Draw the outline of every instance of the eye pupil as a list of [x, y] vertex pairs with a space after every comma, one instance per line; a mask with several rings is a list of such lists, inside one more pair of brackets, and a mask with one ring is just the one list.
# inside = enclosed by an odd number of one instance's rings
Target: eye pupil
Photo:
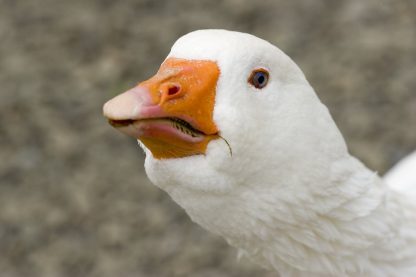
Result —
[[264, 69], [257, 69], [252, 72], [249, 78], [248, 82], [256, 88], [260, 89], [266, 86], [268, 81], [269, 75], [269, 73]]
[[257, 76], [258, 83], [261, 84], [265, 81], [265, 76], [264, 78], [263, 73], [258, 73]]

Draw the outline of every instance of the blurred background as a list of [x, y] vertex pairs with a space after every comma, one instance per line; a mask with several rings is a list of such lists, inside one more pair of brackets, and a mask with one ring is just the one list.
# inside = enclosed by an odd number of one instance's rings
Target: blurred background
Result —
[[0, 256], [0, 276], [271, 276], [275, 276], [246, 261], [237, 261], [236, 252], [221, 239], [201, 229], [164, 193], [149, 183], [143, 169], [144, 156], [135, 141], [113, 130], [102, 116], [101, 107], [105, 101], [155, 73], [176, 38], [190, 31], [203, 28], [223, 28], [252, 33], [277, 45], [298, 63], [322, 100], [329, 108], [346, 139], [351, 152], [362, 160], [372, 169], [382, 174], [398, 160], [416, 147], [416, 2], [411, 0], [275, 1], [204, 0], [162, 1], [141, 0], [110, 1], [0, 0]]

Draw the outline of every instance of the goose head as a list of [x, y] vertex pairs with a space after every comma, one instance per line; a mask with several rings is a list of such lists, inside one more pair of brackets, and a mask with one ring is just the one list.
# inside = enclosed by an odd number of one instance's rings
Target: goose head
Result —
[[243, 184], [273, 181], [287, 182], [287, 178], [297, 178], [289, 175], [303, 170], [302, 165], [322, 163], [323, 153], [333, 156], [344, 149], [343, 142], [326, 109], [321, 103], [296, 64], [279, 49], [266, 41], [248, 34], [222, 30], [202, 30], [192, 32], [178, 39], [156, 75], [104, 104], [104, 114], [117, 129], [137, 139], [146, 153], [145, 165], [149, 178], [157, 185], [163, 188], [176, 187], [185, 187], [208, 192], [228, 192]]

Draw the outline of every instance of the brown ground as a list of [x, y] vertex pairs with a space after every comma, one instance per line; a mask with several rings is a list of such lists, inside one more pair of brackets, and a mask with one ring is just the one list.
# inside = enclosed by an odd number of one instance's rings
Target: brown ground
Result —
[[275, 276], [246, 261], [237, 263], [234, 250], [221, 239], [210, 234], [191, 222], [182, 210], [164, 193], [150, 184], [143, 170], [143, 154], [134, 141], [116, 132], [108, 126], [101, 114], [102, 103], [153, 73], [178, 37], [194, 29], [207, 28], [225, 28], [249, 32], [271, 41], [290, 55], [301, 67], [321, 98], [329, 107], [353, 152], [373, 169], [382, 173], [402, 156], [416, 147], [416, 1], [387, 0], [303, 1], [215, 1], [211, 0], [197, 1], [108, 1], [0, 0], [0, 154], [0, 276]]

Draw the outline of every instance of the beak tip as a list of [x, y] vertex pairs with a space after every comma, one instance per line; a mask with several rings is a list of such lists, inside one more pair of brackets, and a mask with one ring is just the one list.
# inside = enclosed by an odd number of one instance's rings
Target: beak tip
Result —
[[102, 112], [103, 116], [108, 118], [108, 102], [110, 101], [108, 101], [105, 103], [104, 104], [102, 108]]
[[137, 107], [136, 109], [137, 104], [133, 95], [127, 93], [123, 93], [106, 102], [103, 106], [103, 115], [109, 119], [116, 120], [120, 120], [131, 119], [136, 116], [135, 113], [137, 113]]
[[142, 111], [145, 106], [153, 105], [151, 97], [149, 91], [145, 87], [137, 86], [113, 98], [106, 102], [103, 106], [103, 116], [109, 119], [116, 120], [137, 119], [141, 117]]
[[110, 120], [111, 119], [118, 119], [116, 110], [112, 104], [113, 98], [105, 103], [104, 104], [102, 110], [103, 116]]

